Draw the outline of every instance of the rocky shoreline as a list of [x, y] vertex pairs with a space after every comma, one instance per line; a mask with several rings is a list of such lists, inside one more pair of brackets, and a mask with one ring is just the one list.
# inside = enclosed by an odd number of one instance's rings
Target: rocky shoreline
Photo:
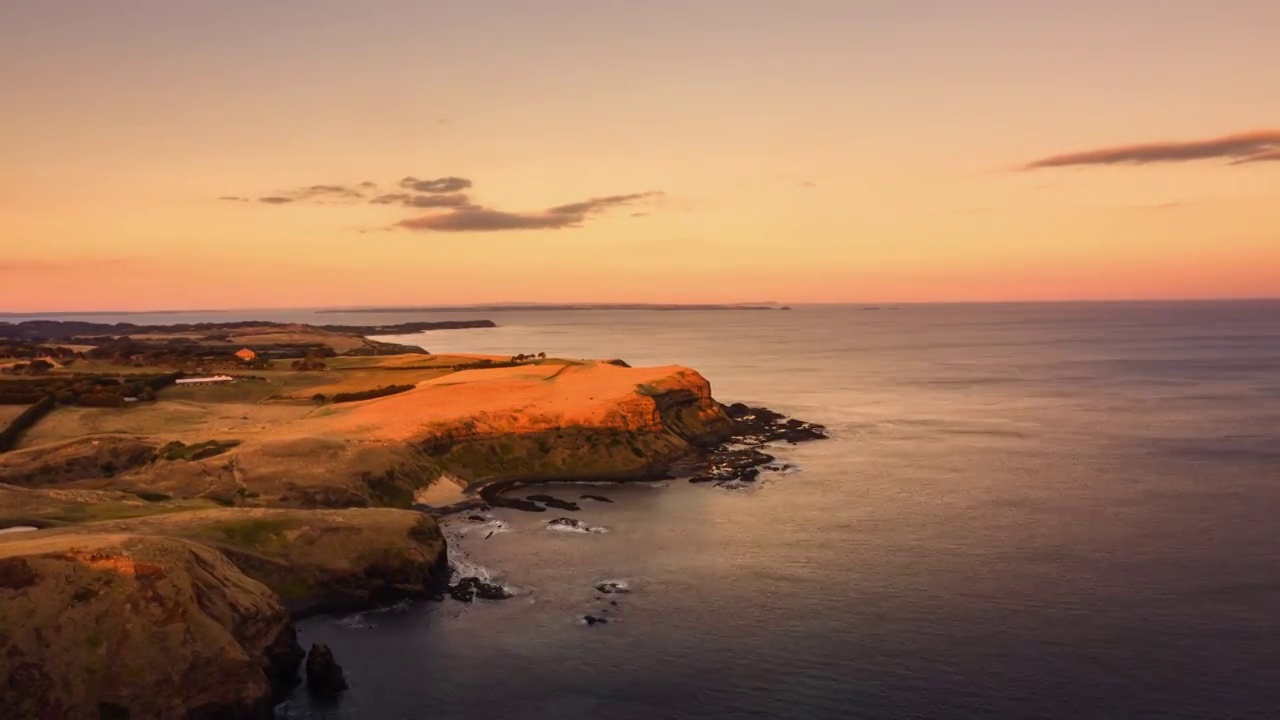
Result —
[[[825, 429], [763, 409], [715, 402], [705, 379], [687, 367], [630, 368], [608, 361], [457, 371], [403, 393], [317, 414], [272, 431], [250, 434], [215, 455], [173, 459], [148, 451], [164, 436], [119, 433], [24, 449], [0, 459], [0, 527], [29, 526], [40, 530], [0, 535], [0, 704], [22, 716], [99, 716], [117, 718], [268, 718], [277, 702], [301, 682], [302, 652], [293, 623], [311, 615], [366, 611], [408, 600], [498, 601], [513, 594], [451, 557], [438, 518], [497, 507], [569, 513], [610, 498], [589, 494], [565, 500], [543, 492], [516, 497], [519, 488], [553, 482], [627, 482], [683, 477], [728, 488], [745, 486], [777, 465], [767, 446], [822, 439]], [[416, 492], [442, 483], [466, 485], [470, 499], [443, 506], [415, 505]], [[310, 673], [330, 694], [346, 683], [331, 652], [323, 648]], [[568, 532], [604, 532], [570, 517], [551, 515], [547, 528]]]
[[[771, 443], [795, 444], [829, 438], [824, 426], [787, 417], [769, 409], [736, 403], [720, 407], [731, 423], [727, 432], [696, 443], [691, 454], [667, 465], [628, 477], [606, 474], [568, 480], [556, 478], [516, 478], [489, 482], [478, 488], [479, 499], [436, 509], [423, 509], [439, 519], [469, 511], [467, 521], [485, 524], [492, 519], [476, 513], [498, 508], [541, 513], [550, 510], [579, 511], [582, 501], [613, 503], [607, 496], [581, 494], [576, 502], [545, 493], [537, 493], [519, 497], [512, 496], [518, 490], [549, 484], [655, 482], [689, 476], [690, 483], [709, 483], [728, 489], [740, 489], [756, 482], [762, 470], [783, 471], [791, 466], [776, 464], [777, 458], [762, 449]], [[513, 595], [502, 585], [474, 576], [464, 576], [455, 570], [447, 595], [469, 604], [476, 599], [503, 600]], [[548, 529], [586, 533], [604, 531], [572, 518], [556, 517], [547, 522]], [[587, 625], [606, 624], [606, 619], [587, 615], [583, 620]], [[628, 592], [624, 587], [596, 587], [602, 593]]]
[[695, 443], [693, 452], [670, 463], [625, 475], [607, 473], [568, 480], [556, 477], [503, 479], [485, 483], [478, 491], [479, 499], [429, 511], [437, 517], [488, 507], [499, 507], [530, 512], [543, 512], [549, 509], [577, 510], [576, 505], [544, 494], [515, 497], [509, 495], [522, 488], [548, 484], [662, 481], [688, 475], [690, 483], [712, 483], [720, 487], [739, 488], [756, 481], [762, 469], [780, 471], [790, 467], [776, 464], [777, 458], [762, 449], [771, 443], [795, 444], [828, 438], [826, 427], [821, 425], [787, 417], [770, 409], [735, 403], [720, 407], [731, 423], [727, 432]]

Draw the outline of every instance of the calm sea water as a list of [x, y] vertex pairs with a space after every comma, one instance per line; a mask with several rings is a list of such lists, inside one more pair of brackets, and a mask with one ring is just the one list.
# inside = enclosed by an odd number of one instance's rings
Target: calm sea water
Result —
[[[451, 530], [457, 555], [525, 592], [506, 602], [428, 604], [303, 624], [302, 641], [330, 643], [353, 685], [336, 705], [317, 704], [300, 691], [281, 713], [292, 718], [844, 718], [848, 717], [1169, 718], [1280, 718], [1280, 303], [1073, 304], [798, 308], [792, 311], [490, 313], [502, 328], [418, 335], [430, 350], [620, 357], [633, 364], [682, 363], [703, 371], [721, 400], [759, 403], [831, 427], [833, 440], [776, 450], [799, 469], [739, 492], [685, 483], [552, 489], [566, 499], [587, 492], [608, 495], [615, 504], [585, 504], [577, 517], [610, 532], [575, 534], [546, 531], [544, 521], [563, 514], [494, 513], [510, 527], [502, 532]], [[602, 579], [626, 579], [634, 592], [601, 597], [592, 585]], [[390, 322], [421, 317], [325, 315], [330, 322]], [[609, 625], [581, 625], [587, 613], [610, 617]]]

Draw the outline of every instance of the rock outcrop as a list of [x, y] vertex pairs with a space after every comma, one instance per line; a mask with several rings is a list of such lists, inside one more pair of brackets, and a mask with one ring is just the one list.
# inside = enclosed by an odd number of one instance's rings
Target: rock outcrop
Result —
[[343, 668], [336, 662], [332, 651], [326, 644], [313, 644], [307, 656], [305, 666], [308, 690], [313, 693], [324, 696], [333, 696], [349, 688]]
[[435, 520], [419, 512], [386, 508], [354, 508], [341, 510], [317, 509], [219, 508], [170, 512], [128, 519], [100, 521], [39, 533], [49, 539], [109, 534], [183, 539], [204, 545], [229, 559], [239, 570], [276, 593], [295, 616], [358, 609], [402, 599], [434, 597], [440, 593], [448, 579], [446, 543]]
[[12, 717], [269, 718], [274, 701], [297, 680], [296, 670], [302, 655], [291, 629], [289, 615], [274, 593], [212, 549], [182, 539], [116, 535], [69, 534], [0, 543], [0, 707]]
[[[722, 440], [732, 432], [732, 423], [712, 396], [708, 381], [696, 372], [684, 367], [626, 368], [604, 363], [592, 363], [579, 366], [511, 368], [503, 378], [483, 378], [484, 371], [455, 374], [435, 389], [429, 384], [393, 399], [401, 432], [451, 475], [474, 486], [495, 481], [558, 479], [647, 479], [664, 476], [673, 463], [698, 451], [699, 446]], [[501, 396], [492, 396], [494, 383], [503, 391]], [[415, 420], [414, 401], [422, 409]]]

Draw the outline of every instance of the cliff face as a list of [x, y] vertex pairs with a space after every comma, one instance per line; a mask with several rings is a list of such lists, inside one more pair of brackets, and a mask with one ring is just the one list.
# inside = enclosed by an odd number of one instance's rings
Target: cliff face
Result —
[[0, 536], [0, 702], [5, 711], [17, 707], [16, 717], [97, 717], [103, 707], [108, 717], [155, 718], [201, 717], [270, 718], [273, 696], [294, 681], [301, 654], [289, 624], [291, 615], [364, 607], [407, 597], [426, 597], [439, 592], [448, 578], [445, 541], [434, 520], [417, 512], [391, 509], [308, 510], [221, 508], [171, 513]]
[[119, 535], [79, 535], [0, 544], [0, 678], [0, 706], [17, 717], [270, 718], [273, 691], [287, 686], [300, 654], [284, 607], [269, 589], [248, 577], [218, 552], [183, 540]]
[[492, 379], [447, 377], [452, 382], [433, 387], [428, 383], [412, 392], [391, 398], [381, 407], [374, 403], [347, 418], [346, 422], [365, 422], [376, 413], [394, 414], [400, 435], [424, 451], [434, 463], [454, 476], [472, 484], [499, 479], [636, 479], [662, 475], [673, 462], [696, 451], [697, 446], [723, 439], [731, 431], [731, 423], [711, 394], [709, 382], [695, 371], [683, 367], [627, 368], [605, 363], [549, 369], [519, 368], [501, 381], [504, 404], [489, 403]]
[[582, 362], [460, 371], [427, 381], [404, 393], [361, 402], [316, 408], [295, 419], [232, 437], [214, 435], [200, 452], [169, 451], [171, 436], [117, 432], [15, 451], [0, 458], [1, 527], [27, 524], [43, 530], [0, 536], [0, 717], [10, 710], [19, 717], [269, 718], [274, 693], [292, 681], [301, 655], [288, 624], [290, 616], [434, 595], [448, 576], [445, 542], [434, 519], [407, 509], [423, 486], [436, 483], [479, 484], [496, 480], [643, 478], [664, 474], [672, 463], [729, 434], [733, 426], [704, 377], [685, 367], [631, 368], [609, 363]]

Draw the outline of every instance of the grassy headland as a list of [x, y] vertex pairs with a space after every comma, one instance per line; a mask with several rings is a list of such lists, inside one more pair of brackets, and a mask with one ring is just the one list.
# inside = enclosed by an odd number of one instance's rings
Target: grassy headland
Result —
[[[299, 614], [434, 594], [447, 574], [445, 544], [433, 517], [410, 508], [453, 503], [492, 481], [650, 477], [729, 431], [730, 422], [702, 376], [684, 367], [632, 368], [610, 362], [560, 360], [531, 355], [498, 357], [392, 353], [360, 336], [329, 329], [272, 327], [256, 335], [265, 355], [234, 359], [228, 352], [254, 333], [230, 327], [213, 355], [205, 355], [218, 328], [194, 330], [145, 331], [130, 338], [73, 336], [77, 346], [10, 343], [16, 354], [46, 348], [11, 359], [0, 386], [20, 398], [28, 389], [53, 409], [19, 434], [10, 452], [0, 453], [0, 529], [25, 526], [37, 531], [0, 534], [0, 615], [5, 626], [61, 622], [40, 608], [73, 606], [56, 635], [0, 632], [0, 675], [33, 691], [0, 699], [13, 708], [53, 707], [68, 715], [129, 709], [137, 716], [176, 717], [201, 708], [250, 715], [284, 685], [297, 661], [287, 613]], [[199, 386], [175, 382], [212, 367], [232, 381]], [[181, 695], [159, 701], [150, 690], [157, 677], [173, 680]], [[136, 653], [119, 667], [99, 662], [102, 653]], [[233, 679], [220, 686], [202, 681], [204, 675]], [[129, 613], [140, 602], [155, 611]]]

